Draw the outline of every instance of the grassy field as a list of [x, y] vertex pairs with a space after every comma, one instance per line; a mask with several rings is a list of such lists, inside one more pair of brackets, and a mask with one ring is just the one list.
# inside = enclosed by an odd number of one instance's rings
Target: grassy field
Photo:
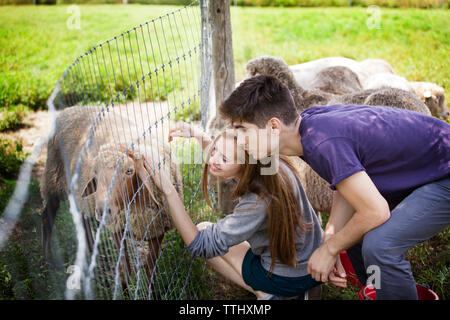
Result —
[[[381, 9], [379, 29], [369, 29], [366, 25], [367, 19], [371, 17], [364, 8], [270, 8], [232, 7], [232, 23], [237, 80], [243, 78], [246, 61], [259, 55], [268, 54], [283, 57], [289, 65], [328, 56], [342, 56], [357, 59], [379, 57], [388, 60], [399, 74], [411, 81], [431, 81], [443, 86], [449, 95], [450, 89], [448, 55], [450, 44], [449, 10], [391, 9]], [[90, 6], [81, 6], [81, 29], [68, 30], [66, 23], [70, 16], [66, 6], [4, 7], [0, 11], [0, 81], [0, 108], [24, 105], [32, 109], [45, 108], [45, 102], [52, 90], [56, 81], [67, 67], [80, 55], [95, 45], [152, 18], [171, 11], [172, 6]]]
[[[232, 7], [233, 45], [237, 82], [244, 76], [246, 62], [255, 57], [266, 54], [283, 57], [289, 65], [329, 56], [342, 56], [359, 60], [370, 58], [383, 58], [390, 62], [398, 74], [412, 81], [430, 81], [444, 87], [448, 98], [450, 93], [450, 67], [448, 63], [450, 48], [450, 11], [440, 9], [427, 10], [413, 9], [381, 9], [379, 28], [371, 29], [366, 25], [373, 17], [363, 8], [278, 8]], [[116, 5], [82, 5], [81, 10], [81, 28], [73, 30], [67, 29], [67, 6], [8, 6], [0, 8], [0, 170], [0, 212], [2, 212], [14, 185], [18, 169], [24, 158], [21, 141], [10, 142], [2, 137], [2, 133], [8, 133], [21, 127], [23, 118], [34, 110], [46, 108], [46, 101], [53, 89], [56, 81], [76, 58], [94, 46], [150, 19], [166, 13], [176, 8], [172, 6]], [[62, 288], [55, 286], [56, 279], [64, 279], [64, 270], [54, 273], [46, 269], [40, 256], [39, 210], [33, 209], [40, 207], [39, 184], [33, 179], [30, 201], [32, 205], [27, 207], [6, 251], [0, 253], [0, 299], [25, 298], [30, 299], [47, 297], [55, 299]], [[448, 229], [430, 241], [411, 250], [408, 254], [418, 283], [428, 283], [443, 299], [448, 298], [450, 287], [450, 233]], [[324, 299], [355, 299], [356, 289], [339, 290], [326, 286]], [[62, 215], [57, 223], [62, 227], [57, 232], [60, 239], [69, 233], [70, 217]], [[61, 245], [68, 256], [73, 250], [73, 238], [69, 237]], [[221, 297], [249, 297], [236, 289], [236, 293], [224, 292]]]

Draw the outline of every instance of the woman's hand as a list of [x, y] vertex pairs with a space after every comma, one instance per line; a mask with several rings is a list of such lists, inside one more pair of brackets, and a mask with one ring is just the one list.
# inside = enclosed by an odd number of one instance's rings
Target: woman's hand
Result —
[[168, 141], [171, 142], [175, 136], [176, 137], [195, 138], [201, 146], [204, 151], [210, 143], [211, 139], [202, 129], [182, 121], [178, 121], [173, 128], [171, 128], [169, 132]]
[[164, 168], [160, 169], [157, 162], [152, 160], [152, 158], [146, 156], [142, 159], [144, 160], [144, 167], [156, 185], [164, 194], [167, 201], [169, 212], [172, 218], [173, 223], [178, 230], [186, 245], [190, 244], [196, 236], [198, 232], [197, 228], [190, 217], [186, 212], [182, 201], [171, 181], [169, 175]]
[[172, 141], [174, 137], [182, 137], [189, 138], [193, 137], [194, 138], [201, 138], [204, 132], [199, 128], [182, 121], [178, 121], [173, 128], [170, 129], [169, 134], [168, 141], [170, 142]]
[[339, 257], [338, 258], [334, 267], [331, 273], [329, 274], [328, 279], [330, 283], [338, 287], [346, 288], [347, 284], [346, 274]]
[[[151, 179], [159, 189], [163, 191], [164, 194], [168, 194], [175, 190], [176, 191], [170, 179], [170, 178], [164, 170], [159, 169], [158, 163], [152, 160], [150, 157], [147, 156], [143, 158], [144, 162], [144, 167], [149, 174]], [[160, 164], [163, 165], [165, 164]]]

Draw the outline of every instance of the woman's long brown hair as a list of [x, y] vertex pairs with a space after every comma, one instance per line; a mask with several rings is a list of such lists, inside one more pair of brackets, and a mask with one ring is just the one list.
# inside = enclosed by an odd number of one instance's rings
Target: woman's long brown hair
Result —
[[[270, 167], [270, 163], [264, 165], [259, 161], [255, 164], [251, 164], [249, 156], [245, 151], [245, 163], [242, 164], [238, 174], [239, 180], [235, 189], [232, 194], [233, 198], [240, 197], [250, 192], [258, 195], [266, 204], [268, 211], [268, 226], [267, 230], [270, 241], [269, 247], [271, 254], [272, 260], [269, 272], [272, 272], [274, 266], [277, 261], [290, 266], [296, 266], [297, 262], [297, 254], [295, 244], [295, 237], [299, 227], [301, 231], [306, 232], [310, 229], [311, 224], [303, 222], [300, 204], [294, 192], [294, 185], [284, 167], [280, 165], [278, 172], [272, 175], [261, 175], [261, 169]], [[206, 161], [203, 173], [203, 180], [202, 187], [205, 198], [211, 207], [211, 203], [208, 194], [208, 161]], [[289, 169], [296, 173], [295, 169], [290, 162], [288, 157], [283, 156], [279, 156], [281, 162], [285, 163]], [[225, 135], [219, 135], [210, 145], [211, 148], [219, 138]], [[210, 147], [207, 152], [210, 152]]]

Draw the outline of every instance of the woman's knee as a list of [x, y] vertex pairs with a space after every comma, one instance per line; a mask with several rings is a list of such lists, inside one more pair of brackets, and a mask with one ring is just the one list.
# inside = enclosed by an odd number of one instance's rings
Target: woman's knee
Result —
[[196, 225], [197, 229], [200, 231], [205, 229], [209, 226], [213, 224], [214, 223], [207, 221], [203, 221], [205, 222], [200, 222], [200, 223]]

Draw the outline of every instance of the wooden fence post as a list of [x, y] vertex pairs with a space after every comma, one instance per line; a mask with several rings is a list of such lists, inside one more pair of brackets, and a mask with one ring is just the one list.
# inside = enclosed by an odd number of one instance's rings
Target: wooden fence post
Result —
[[[209, 106], [215, 108], [215, 121], [214, 128], [219, 129], [223, 128], [226, 124], [223, 120], [218, 117], [218, 108], [223, 100], [232, 92], [235, 86], [235, 80], [234, 61], [232, 45], [232, 37], [230, 13], [230, 0], [209, 0], [207, 4], [207, 17], [202, 17], [203, 22], [208, 24], [212, 37], [211, 41], [212, 53], [212, 62], [213, 66], [212, 70], [214, 82], [214, 103]], [[227, 188], [227, 182], [217, 183], [218, 200], [219, 210], [226, 213], [230, 212], [234, 207], [229, 198], [230, 188]], [[202, 5], [205, 0], [199, 2]]]
[[[230, 13], [230, 0], [210, 0], [210, 13], [212, 21], [213, 30], [212, 37], [213, 58], [214, 66], [213, 70], [214, 78], [214, 85], [215, 97], [216, 115], [218, 114], [217, 110], [220, 104], [233, 90], [235, 86], [235, 80], [234, 61], [232, 43], [232, 35]], [[222, 120], [218, 119], [221, 125], [215, 127], [222, 128], [225, 124]]]

